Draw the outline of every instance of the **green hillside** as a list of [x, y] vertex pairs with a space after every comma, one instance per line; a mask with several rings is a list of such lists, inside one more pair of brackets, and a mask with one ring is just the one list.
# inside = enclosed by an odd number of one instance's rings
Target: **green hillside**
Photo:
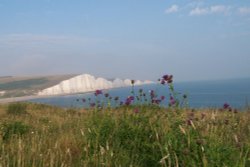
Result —
[[35, 94], [39, 91], [46, 88], [50, 87], [59, 83], [64, 80], [66, 80], [75, 76], [77, 75], [55, 75], [53, 76], [48, 76], [28, 77], [14, 77], [10, 76], [0, 77], [0, 93], [0, 98], [17, 97], [30, 95], [34, 95]]

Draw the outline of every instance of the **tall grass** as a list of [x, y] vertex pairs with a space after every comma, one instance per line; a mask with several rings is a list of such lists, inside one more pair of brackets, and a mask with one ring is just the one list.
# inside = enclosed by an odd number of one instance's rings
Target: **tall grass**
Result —
[[203, 109], [195, 111], [188, 109], [164, 108], [154, 105], [144, 105], [124, 106], [115, 108], [97, 109], [99, 108], [83, 109], [66, 109], [37, 104], [26, 104], [26, 110], [27, 114], [18, 114], [14, 116], [8, 112], [8, 105], [0, 106], [0, 124], [1, 128], [0, 135], [0, 166], [34, 167], [75, 166], [162, 166], [175, 166], [186, 167], [197, 166], [212, 167], [216, 166], [221, 167], [225, 166], [230, 167], [245, 167], [250, 166], [250, 113], [245, 111], [236, 113], [225, 110], [221, 111], [216, 109]]

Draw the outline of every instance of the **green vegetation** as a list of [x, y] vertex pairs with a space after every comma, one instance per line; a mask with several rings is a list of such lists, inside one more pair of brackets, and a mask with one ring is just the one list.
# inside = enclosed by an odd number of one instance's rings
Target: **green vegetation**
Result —
[[31, 87], [31, 86], [44, 84], [45, 83], [49, 81], [45, 78], [39, 78], [37, 79], [31, 79], [25, 80], [15, 81], [8, 83], [0, 83], [0, 90], [12, 90], [17, 88], [22, 89], [26, 89]]
[[[39, 167], [48, 166], [53, 167], [58, 166], [66, 166], [70, 167], [75, 166], [133, 166], [137, 167], [142, 166], [170, 166], [191, 167], [195, 166], [214, 167], [245, 167], [250, 166], [250, 111], [236, 112], [227, 110], [207, 109], [196, 110], [175, 108], [162, 108], [156, 105], [138, 105], [99, 109], [95, 108], [85, 109], [65, 109], [37, 104], [24, 104], [25, 108], [20, 104], [0, 105], [0, 166], [12, 166]], [[25, 110], [28, 114], [13, 114], [11, 108], [17, 109], [14, 113]]]
[[4, 98], [17, 97], [33, 95], [42, 90], [55, 85], [59, 83], [64, 80], [66, 80], [75, 76], [77, 75], [56, 75], [54, 76], [46, 76], [38, 77], [40, 76], [35, 77], [29, 76], [31, 77], [13, 77], [9, 76], [4, 77], [0, 77], [0, 91], [4, 91], [5, 93], [1, 95], [0, 94], [0, 98]]

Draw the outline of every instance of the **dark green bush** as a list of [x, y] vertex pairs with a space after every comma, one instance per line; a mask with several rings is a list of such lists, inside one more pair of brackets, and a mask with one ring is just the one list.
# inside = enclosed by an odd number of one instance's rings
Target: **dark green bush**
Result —
[[9, 114], [18, 115], [23, 114], [27, 114], [27, 104], [23, 103], [12, 103], [11, 105], [10, 103], [7, 109], [7, 113]]

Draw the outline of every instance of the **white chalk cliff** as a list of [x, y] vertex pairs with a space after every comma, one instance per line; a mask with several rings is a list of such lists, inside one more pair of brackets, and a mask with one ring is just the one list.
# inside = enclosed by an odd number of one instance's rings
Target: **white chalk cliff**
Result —
[[[102, 78], [95, 78], [95, 77], [88, 74], [83, 74], [61, 82], [57, 85], [45, 89], [39, 92], [38, 95], [59, 95], [66, 94], [81, 93], [93, 91], [100, 89], [107, 89], [131, 86], [131, 80], [129, 79], [122, 80], [122, 79], [117, 78], [112, 81]], [[151, 84], [153, 82], [151, 81], [143, 81], [135, 80], [135, 85]]]

